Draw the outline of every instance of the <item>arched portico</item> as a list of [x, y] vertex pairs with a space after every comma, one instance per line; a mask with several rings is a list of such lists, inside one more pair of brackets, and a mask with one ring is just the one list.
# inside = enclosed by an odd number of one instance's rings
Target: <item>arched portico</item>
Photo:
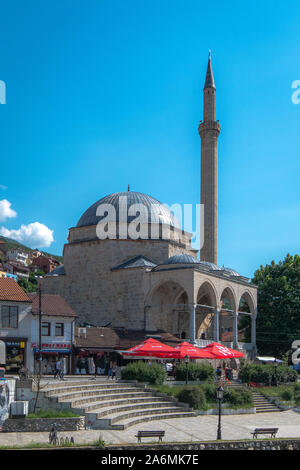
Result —
[[145, 329], [149, 331], [155, 331], [159, 329], [165, 330], [184, 339], [189, 337], [190, 325], [190, 316], [189, 299], [186, 288], [174, 280], [165, 280], [153, 287], [146, 299], [145, 312]]
[[214, 337], [215, 321], [215, 314], [217, 307], [217, 293], [215, 288], [210, 281], [206, 280], [201, 285], [198, 290], [197, 296], [196, 319], [196, 335], [197, 339], [209, 339]]

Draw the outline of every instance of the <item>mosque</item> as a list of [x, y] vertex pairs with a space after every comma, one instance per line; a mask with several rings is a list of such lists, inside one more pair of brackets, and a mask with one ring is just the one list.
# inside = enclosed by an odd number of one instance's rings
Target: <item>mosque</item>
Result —
[[[203, 95], [203, 118], [198, 129], [201, 140], [201, 202], [204, 208], [204, 241], [198, 260], [198, 252], [192, 246], [192, 235], [179, 227], [172, 212], [152, 196], [132, 191], [111, 194], [100, 199], [85, 211], [74, 227], [70, 228], [68, 239], [63, 251], [64, 265], [55, 269], [42, 279], [42, 291], [51, 294], [60, 294], [78, 314], [78, 324], [87, 323], [91, 325], [144, 332], [145, 336], [163, 331], [201, 346], [213, 341], [231, 341], [226, 345], [245, 350], [252, 357], [256, 352], [257, 287], [233, 269], [219, 266], [217, 258], [217, 172], [219, 123], [216, 119], [216, 90], [210, 54], [209, 56]], [[239, 318], [247, 314], [251, 325], [251, 343], [243, 343], [239, 333]], [[139, 230], [132, 230], [133, 226]]]

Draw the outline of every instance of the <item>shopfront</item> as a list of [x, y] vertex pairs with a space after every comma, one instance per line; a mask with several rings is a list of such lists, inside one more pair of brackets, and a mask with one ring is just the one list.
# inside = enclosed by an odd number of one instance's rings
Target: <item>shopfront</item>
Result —
[[108, 371], [109, 364], [111, 360], [119, 362], [119, 356], [114, 350], [110, 349], [102, 350], [94, 348], [75, 348], [73, 359], [73, 373], [81, 375], [95, 374], [95, 370], [98, 375], [106, 375]]
[[[65, 374], [71, 374], [71, 367], [72, 347], [70, 343], [52, 343], [42, 343], [42, 365], [41, 370], [42, 374], [50, 375], [54, 374], [55, 370], [55, 365], [58, 359], [63, 362], [63, 369]], [[39, 345], [36, 343], [32, 343], [32, 345], [34, 356], [34, 367], [35, 371], [39, 371], [39, 364], [40, 358]]]
[[21, 367], [26, 365], [26, 348], [27, 338], [0, 338], [5, 342], [6, 356], [6, 373], [17, 373]]

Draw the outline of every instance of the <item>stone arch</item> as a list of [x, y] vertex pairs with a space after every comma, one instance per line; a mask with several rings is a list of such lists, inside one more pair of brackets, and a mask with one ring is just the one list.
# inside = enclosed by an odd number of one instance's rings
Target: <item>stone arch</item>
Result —
[[[197, 295], [196, 320], [196, 338], [201, 339], [213, 339], [214, 319], [215, 310], [217, 306], [217, 298], [218, 298], [216, 290], [213, 284], [208, 280], [203, 281], [198, 290]], [[207, 304], [207, 308], [205, 307]]]
[[164, 330], [172, 333], [180, 337], [188, 336], [189, 332], [189, 321], [190, 317], [189, 310], [189, 297], [186, 289], [176, 280], [162, 280], [153, 287], [147, 296], [146, 301], [146, 317], [145, 326], [148, 331]]
[[238, 307], [236, 294], [230, 285], [226, 285], [223, 289], [220, 295], [219, 305], [220, 309], [219, 322], [219, 336], [220, 340], [226, 342], [230, 342], [234, 340], [235, 328], [235, 315]]
[[249, 313], [253, 314], [254, 312], [255, 314], [256, 304], [256, 303], [251, 293], [247, 290], [245, 290], [240, 296], [239, 300], [238, 309], [239, 311], [243, 311], [245, 309], [245, 305], [247, 305], [249, 309]]

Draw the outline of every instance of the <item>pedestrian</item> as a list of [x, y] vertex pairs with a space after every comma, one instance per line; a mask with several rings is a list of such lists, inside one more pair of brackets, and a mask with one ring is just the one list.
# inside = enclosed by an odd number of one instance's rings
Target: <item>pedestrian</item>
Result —
[[55, 368], [54, 379], [56, 379], [57, 375], [59, 378], [61, 371], [61, 362], [57, 356], [56, 364], [55, 362]]
[[111, 359], [109, 362], [108, 369], [108, 373], [107, 380], [109, 380], [109, 379], [112, 375], [113, 362]]
[[112, 380], [115, 379], [116, 379], [117, 367], [117, 362], [115, 361], [113, 361], [112, 366]]

